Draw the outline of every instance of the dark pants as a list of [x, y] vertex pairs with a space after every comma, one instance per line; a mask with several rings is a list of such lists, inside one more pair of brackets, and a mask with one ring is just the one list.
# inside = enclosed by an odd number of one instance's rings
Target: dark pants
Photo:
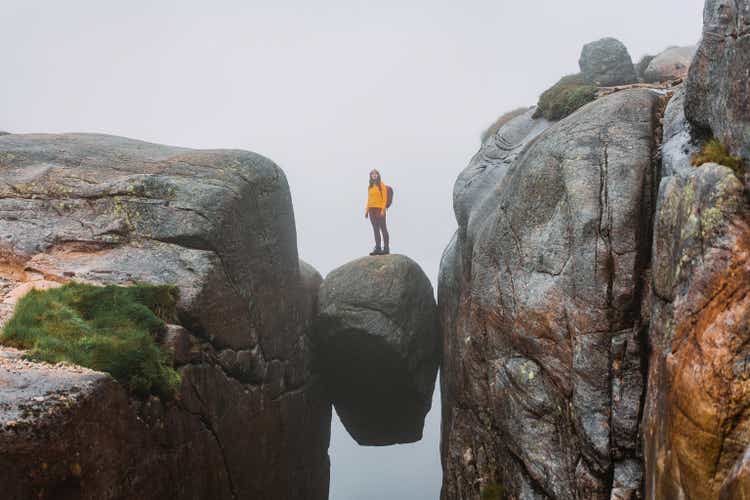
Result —
[[377, 248], [381, 248], [381, 232], [384, 245], [384, 248], [389, 249], [389, 235], [386, 222], [386, 215], [382, 214], [380, 209], [374, 208], [369, 208], [369, 218], [373, 228], [376, 245]]

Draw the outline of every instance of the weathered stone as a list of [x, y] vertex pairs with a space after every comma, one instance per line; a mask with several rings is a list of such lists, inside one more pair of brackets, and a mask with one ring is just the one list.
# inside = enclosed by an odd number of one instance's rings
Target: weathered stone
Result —
[[[747, 362], [750, 357], [750, 243], [749, 212], [741, 183], [729, 168], [712, 163], [664, 179], [660, 189], [653, 242], [653, 281], [654, 299], [649, 338], [651, 346], [646, 407], [643, 421], [646, 489], [646, 498], [718, 498], [723, 483], [750, 443], [750, 420], [746, 411], [750, 404], [750, 373]], [[735, 483], [731, 488], [746, 487]]]
[[[746, 188], [729, 168], [709, 163], [694, 169], [683, 155], [667, 155], [658, 199], [653, 246], [653, 293], [648, 384], [642, 428], [645, 462], [645, 490], [647, 498], [706, 498], [737, 499], [748, 498], [750, 488], [747, 461], [750, 438], [750, 387], [748, 369], [750, 334], [750, 225]], [[707, 0], [704, 10], [703, 37], [689, 71], [685, 97], [685, 114], [693, 126], [686, 125], [680, 116], [666, 123], [678, 124], [674, 140], [678, 148], [698, 136], [714, 135], [734, 153], [750, 159], [750, 109], [747, 105], [750, 94], [747, 72], [750, 65], [750, 1]]]
[[454, 185], [453, 196], [453, 206], [455, 214], [460, 226], [466, 226], [473, 207], [482, 203], [497, 183], [497, 179], [502, 178], [509, 167], [526, 145], [552, 124], [544, 118], [533, 119], [535, 108], [532, 108], [521, 115], [512, 119], [502, 126], [497, 132], [486, 139], [479, 150], [471, 160], [469, 164], [460, 174]]
[[642, 474], [643, 476], [642, 464], [640, 460], [631, 459], [615, 464], [614, 479], [611, 496], [611, 500], [637, 500], [641, 498]]
[[683, 47], [670, 47], [652, 59], [645, 71], [643, 76], [646, 82], [660, 82], [680, 79], [686, 77], [693, 58], [696, 51], [696, 46], [687, 46]]
[[750, 0], [707, 0], [704, 9], [703, 36], [690, 69], [687, 82], [686, 114], [689, 120], [699, 127], [707, 130], [727, 145], [732, 153], [750, 160], [750, 79], [747, 72], [750, 67]]
[[694, 137], [695, 133], [690, 123], [685, 116], [684, 108], [685, 100], [685, 88], [684, 84], [676, 88], [672, 97], [666, 107], [663, 120], [662, 167], [661, 172], [662, 176], [667, 177], [680, 172], [686, 172], [694, 168], [691, 164], [692, 156], [698, 152], [699, 148]]
[[170, 352], [176, 365], [181, 365], [190, 363], [192, 358], [191, 354], [193, 350], [194, 344], [193, 338], [185, 328], [179, 325], [168, 324], [163, 343], [164, 347]]
[[405, 256], [391, 255], [353, 261], [331, 272], [320, 287], [319, 313], [314, 330], [317, 365], [322, 374], [332, 401], [343, 424], [358, 443], [366, 445], [383, 445], [418, 441], [422, 436], [424, 418], [430, 408], [440, 356], [436, 305], [430, 280], [415, 262]]
[[[329, 466], [327, 451], [330, 429], [330, 405], [310, 368], [308, 330], [312, 322], [318, 289], [309, 285], [309, 271], [300, 272], [290, 194], [283, 172], [268, 159], [247, 151], [201, 151], [170, 147], [104, 135], [12, 135], [0, 136], [0, 279], [6, 299], [41, 281], [64, 282], [72, 279], [99, 284], [175, 284], [180, 292], [176, 322], [166, 340], [174, 351], [183, 383], [174, 402], [130, 400], [124, 390], [108, 378], [84, 400], [65, 409], [63, 418], [41, 416], [30, 426], [54, 432], [55, 443], [41, 434], [1, 435], [0, 456], [14, 462], [14, 468], [0, 467], [0, 490], [12, 481], [15, 498], [46, 498], [57, 485], [80, 485], [80, 498], [327, 498]], [[102, 482], [56, 469], [54, 473], [39, 469], [39, 456], [67, 464], [55, 454], [63, 451], [95, 465], [80, 466], [102, 476]], [[18, 483], [19, 476], [35, 479]]]
[[[441, 373], [443, 412], [442, 429], [443, 499], [476, 498], [482, 484], [501, 483], [511, 498], [530, 499], [610, 498], [614, 491], [639, 490], [638, 474], [631, 471], [638, 457], [638, 418], [642, 393], [641, 334], [645, 321], [642, 306], [645, 295], [654, 197], [658, 96], [649, 90], [628, 90], [604, 97], [539, 133], [540, 124], [529, 126], [511, 143], [522, 145], [507, 162], [501, 160], [486, 174], [475, 168], [477, 156], [457, 182], [454, 196], [459, 227], [441, 262], [439, 300], [444, 352]], [[465, 179], [475, 170], [469, 192]]]
[[628, 84], [637, 82], [637, 78], [631, 57], [626, 48], [619, 40], [612, 38], [605, 38], [587, 44], [583, 47], [579, 61], [580, 69], [587, 83], [599, 86], [611, 86]]
[[748, 448], [734, 466], [727, 476], [720, 490], [720, 500], [746, 500], [750, 499], [750, 448]]
[[[11, 500], [72, 498], [85, 500], [136, 498], [234, 498], [220, 443], [201, 417], [178, 409], [174, 404], [162, 405], [155, 397], [143, 402], [130, 400], [124, 388], [107, 375], [78, 367], [24, 362], [19, 351], [0, 349], [0, 441], [1, 458], [0, 483], [4, 497]], [[156, 452], [158, 446], [164, 446], [164, 450]]]

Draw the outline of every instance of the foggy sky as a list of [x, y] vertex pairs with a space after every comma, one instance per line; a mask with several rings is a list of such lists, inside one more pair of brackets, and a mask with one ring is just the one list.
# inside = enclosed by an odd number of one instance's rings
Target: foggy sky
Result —
[[[419, 262], [435, 284], [440, 256], [456, 227], [451, 204], [452, 182], [478, 148], [480, 132], [505, 110], [534, 104], [539, 94], [565, 74], [577, 72], [581, 45], [604, 36], [615, 36], [625, 43], [634, 59], [670, 46], [697, 43], [703, 0], [576, 0], [421, 2], [388, 1], [204, 1], [0, 0], [2, 63], [0, 85], [0, 129], [12, 132], [102, 132], [186, 147], [248, 149], [272, 158], [287, 174], [294, 200], [300, 256], [324, 273], [372, 249], [371, 227], [363, 217], [368, 170], [378, 168], [395, 190], [395, 204], [389, 215], [393, 251], [407, 254]], [[331, 499], [433, 499], [438, 496], [441, 474], [439, 464], [439, 405], [436, 398], [421, 444], [374, 449], [357, 447], [335, 419], [330, 452], [332, 464]]]

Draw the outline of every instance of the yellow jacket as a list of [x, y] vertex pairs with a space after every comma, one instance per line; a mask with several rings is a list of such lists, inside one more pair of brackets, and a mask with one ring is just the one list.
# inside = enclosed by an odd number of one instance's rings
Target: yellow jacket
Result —
[[386, 208], [388, 193], [388, 186], [381, 182], [379, 186], [378, 185], [372, 186], [368, 188], [368, 199], [366, 209], [377, 208], [385, 210]]

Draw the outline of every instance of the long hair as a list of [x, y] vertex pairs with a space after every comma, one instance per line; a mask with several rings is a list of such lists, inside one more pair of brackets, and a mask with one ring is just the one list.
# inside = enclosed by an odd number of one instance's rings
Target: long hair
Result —
[[[373, 169], [368, 176], [369, 183], [369, 187], [373, 187], [373, 186], [377, 185], [382, 194], [381, 176], [378, 170], [374, 169]], [[377, 173], [377, 177], [374, 181], [372, 178], [372, 173]]]

